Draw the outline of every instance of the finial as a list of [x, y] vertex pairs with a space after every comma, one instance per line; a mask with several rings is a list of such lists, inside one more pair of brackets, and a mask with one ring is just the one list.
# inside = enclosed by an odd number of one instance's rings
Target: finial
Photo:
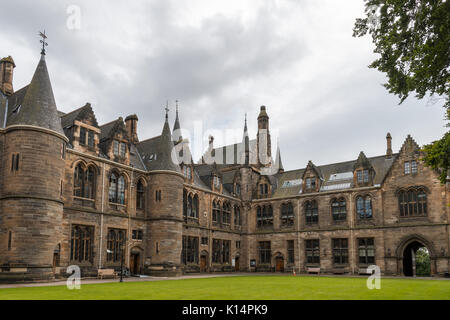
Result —
[[176, 102], [176, 111], [178, 114], [178, 104], [179, 100], [174, 101]]
[[45, 29], [44, 32], [39, 32], [39, 36], [42, 37], [42, 40], [40, 40], [40, 43], [42, 43], [42, 46], [41, 55], [45, 55], [45, 46], [48, 46], [48, 44], [45, 40], [47, 39], [47, 37], [45, 33]]
[[169, 110], [168, 105], [168, 100], [167, 100], [165, 109], [166, 113], [166, 120], [168, 120], [168, 114]]

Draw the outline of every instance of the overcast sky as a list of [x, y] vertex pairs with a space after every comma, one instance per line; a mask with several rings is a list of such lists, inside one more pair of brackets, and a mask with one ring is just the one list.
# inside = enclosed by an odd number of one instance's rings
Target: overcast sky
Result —
[[[318, 165], [356, 159], [361, 150], [370, 156], [383, 155], [386, 149], [386, 132], [392, 132], [394, 153], [398, 151], [409, 132], [420, 145], [439, 139], [445, 131], [442, 105], [425, 100], [419, 101], [412, 97], [399, 106], [397, 97], [389, 94], [381, 84], [386, 81], [384, 75], [367, 67], [375, 57], [370, 37], [353, 39], [352, 30], [355, 19], [363, 16], [363, 0], [258, 0], [120, 1], [3, 1], [0, 23], [0, 56], [11, 55], [15, 61], [14, 88], [18, 90], [29, 83], [39, 59], [40, 47], [37, 31], [45, 29], [48, 36], [47, 61], [58, 109], [67, 113], [90, 101], [100, 124], [135, 113], [139, 116], [138, 132], [140, 141], [160, 134], [163, 125], [165, 103], [169, 100], [171, 128], [175, 113], [174, 100], [179, 99], [181, 125], [192, 132], [195, 123], [200, 121], [204, 130], [236, 130], [238, 140], [242, 137], [244, 114], [248, 115], [248, 123], [251, 139], [256, 135], [256, 119], [261, 105], [267, 106], [274, 147], [279, 140], [285, 170], [305, 167], [309, 159]], [[71, 5], [80, 8], [80, 19], [76, 21], [76, 12]]]

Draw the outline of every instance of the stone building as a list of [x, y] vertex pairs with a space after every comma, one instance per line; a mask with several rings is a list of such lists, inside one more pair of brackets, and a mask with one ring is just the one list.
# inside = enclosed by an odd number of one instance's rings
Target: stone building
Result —
[[95, 276], [99, 268], [119, 269], [122, 262], [132, 274], [171, 275], [193, 272], [231, 272], [235, 271], [306, 272], [320, 269], [321, 273], [357, 274], [365, 271], [369, 265], [378, 265], [384, 275], [415, 275], [414, 253], [423, 246], [429, 251], [432, 275], [443, 275], [449, 271], [449, 247], [450, 183], [440, 184], [437, 173], [423, 165], [419, 146], [410, 135], [397, 154], [392, 151], [390, 134], [386, 136], [387, 152], [377, 157], [366, 157], [362, 151], [351, 161], [319, 166], [310, 161], [301, 169], [284, 172], [279, 148], [272, 158], [268, 113], [264, 106], [259, 110], [257, 139], [250, 139], [245, 121], [242, 143], [216, 148], [211, 136], [209, 147], [200, 161], [193, 163], [188, 141], [180, 134], [181, 123], [177, 112], [172, 132], [166, 115], [160, 136], [141, 141], [137, 136], [138, 116], [132, 115], [99, 126], [90, 103], [68, 113], [59, 112], [54, 99], [44, 51], [29, 85], [17, 91], [13, 90], [14, 61], [10, 56], [0, 61], [0, 281], [47, 279], [66, 275], [68, 265], [80, 265], [83, 276]]

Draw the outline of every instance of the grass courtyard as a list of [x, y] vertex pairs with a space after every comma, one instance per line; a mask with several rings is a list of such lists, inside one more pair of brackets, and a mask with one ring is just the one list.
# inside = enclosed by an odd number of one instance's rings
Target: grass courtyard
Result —
[[369, 290], [366, 285], [367, 278], [292, 276], [234, 276], [232, 277], [200, 278], [192, 279], [151, 281], [91, 284], [82, 284], [80, 290], [70, 290], [65, 286], [25, 287], [0, 289], [0, 300], [14, 300], [18, 299], [35, 300], [119, 300], [127, 299], [162, 300], [241, 300], [258, 299], [303, 300], [343, 299], [358, 300], [371, 300], [382, 299], [395, 300], [399, 299], [414, 300], [441, 299], [450, 300], [450, 280], [393, 279], [381, 279], [381, 289]]

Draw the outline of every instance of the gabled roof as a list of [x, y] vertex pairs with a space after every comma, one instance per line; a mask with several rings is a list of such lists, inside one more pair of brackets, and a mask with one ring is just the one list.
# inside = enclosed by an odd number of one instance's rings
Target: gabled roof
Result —
[[100, 126], [101, 131], [100, 138], [100, 142], [101, 142], [106, 139], [111, 138], [114, 132], [119, 129], [123, 131], [124, 134], [127, 134], [125, 126], [122, 117], [119, 117], [119, 118], [115, 120]]
[[369, 169], [372, 168], [372, 165], [370, 161], [368, 160], [363, 151], [361, 151], [355, 163], [353, 168], [354, 170], [359, 167], [361, 167], [365, 169]]
[[89, 115], [93, 117], [94, 125], [94, 126], [98, 128], [98, 124], [96, 119], [90, 103], [86, 103], [84, 106], [72, 111], [72, 112], [65, 114], [64, 113], [61, 117], [61, 124], [64, 129], [68, 126], [73, 125], [74, 121], [77, 120], [81, 120], [85, 118]]
[[44, 55], [42, 54], [31, 82], [27, 89], [20, 107], [20, 109], [18, 109], [8, 117], [7, 126], [20, 124], [36, 126], [52, 130], [64, 135], [61, 125], [60, 118], [58, 114], [54, 97], [50, 80]]

